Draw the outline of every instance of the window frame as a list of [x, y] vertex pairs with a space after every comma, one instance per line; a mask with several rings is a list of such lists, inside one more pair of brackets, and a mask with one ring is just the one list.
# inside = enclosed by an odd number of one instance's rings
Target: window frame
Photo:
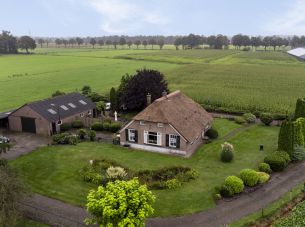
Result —
[[[131, 142], [136, 142], [136, 129], [128, 129], [128, 141]], [[133, 136], [133, 140], [131, 139], [132, 137], [130, 136]]]
[[[150, 145], [158, 146], [162, 146], [162, 133], [158, 132], [146, 131], [144, 131], [144, 143]], [[153, 143], [149, 142], [149, 139], [150, 133], [154, 133], [153, 137], [154, 136], [156, 136], [156, 143]]]
[[[168, 139], [168, 146], [172, 148], [177, 148], [177, 138], [178, 136], [174, 134], [169, 134]], [[176, 145], [171, 145], [173, 144], [172, 141], [173, 140], [175, 140], [174, 144]]]

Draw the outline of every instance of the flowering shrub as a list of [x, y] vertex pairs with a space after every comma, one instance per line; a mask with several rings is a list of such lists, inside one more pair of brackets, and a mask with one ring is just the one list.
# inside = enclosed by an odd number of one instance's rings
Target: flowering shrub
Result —
[[111, 166], [106, 170], [107, 176], [108, 178], [113, 179], [121, 179], [121, 180], [125, 178], [127, 175], [126, 170], [125, 172], [124, 168], [120, 167], [115, 167]]
[[144, 226], [145, 220], [148, 216], [152, 214], [154, 210], [152, 206], [155, 200], [155, 196], [147, 189], [146, 185], [140, 185], [139, 181], [136, 178], [129, 181], [121, 181], [117, 180], [114, 182], [109, 182], [105, 187], [99, 186], [97, 190], [91, 190], [88, 195], [86, 207], [92, 217], [85, 220], [86, 224], [97, 224], [100, 226]]
[[233, 145], [227, 142], [223, 143], [225, 144], [221, 144], [221, 149], [222, 147], [221, 154], [221, 160], [224, 162], [231, 162], [233, 160], [234, 154], [234, 149]]

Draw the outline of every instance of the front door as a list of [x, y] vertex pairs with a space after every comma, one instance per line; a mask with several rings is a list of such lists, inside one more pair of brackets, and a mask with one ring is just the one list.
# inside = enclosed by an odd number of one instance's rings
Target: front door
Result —
[[54, 122], [52, 122], [52, 134], [56, 134], [57, 132], [56, 127], [56, 123]]

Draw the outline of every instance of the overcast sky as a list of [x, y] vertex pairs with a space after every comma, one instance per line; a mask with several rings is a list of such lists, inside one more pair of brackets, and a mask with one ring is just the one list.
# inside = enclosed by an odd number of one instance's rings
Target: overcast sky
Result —
[[208, 35], [221, 33], [230, 36], [239, 33], [251, 35], [268, 35], [272, 34], [285, 35], [305, 35], [305, 0], [189, 0], [0, 0], [0, 30], [10, 30], [14, 35], [51, 36], [63, 37], [72, 36], [92, 36], [115, 35], [182, 35], [191, 33]]

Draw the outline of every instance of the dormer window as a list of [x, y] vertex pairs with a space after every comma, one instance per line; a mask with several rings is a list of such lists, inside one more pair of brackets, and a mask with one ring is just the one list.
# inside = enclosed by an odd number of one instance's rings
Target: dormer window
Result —
[[143, 125], [141, 126], [145, 125], [145, 121], [140, 121], [140, 125]]
[[163, 123], [159, 123], [158, 122], [157, 127], [161, 127], [159, 128], [164, 127], [164, 124]]

